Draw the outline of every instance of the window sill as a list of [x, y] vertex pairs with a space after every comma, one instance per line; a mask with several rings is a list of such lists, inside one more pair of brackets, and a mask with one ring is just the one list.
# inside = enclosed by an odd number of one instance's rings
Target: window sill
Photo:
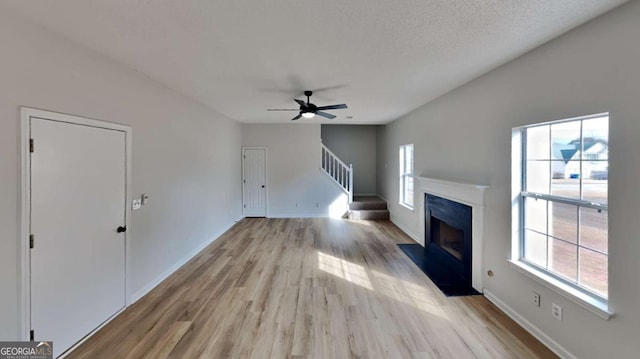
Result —
[[615, 314], [609, 310], [608, 302], [600, 298], [582, 292], [541, 271], [518, 260], [507, 260], [515, 270], [521, 273], [569, 300], [586, 309], [602, 319], [607, 320]]
[[399, 205], [408, 209], [412, 211], [412, 212], [414, 211], [414, 207], [408, 205], [408, 204], [401, 202], [399, 202]]

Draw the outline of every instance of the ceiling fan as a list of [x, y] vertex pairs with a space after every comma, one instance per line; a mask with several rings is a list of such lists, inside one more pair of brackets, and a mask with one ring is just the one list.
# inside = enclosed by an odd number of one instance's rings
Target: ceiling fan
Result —
[[298, 120], [299, 118], [303, 117], [308, 119], [312, 118], [316, 115], [324, 117], [328, 119], [334, 119], [336, 116], [322, 111], [326, 110], [343, 109], [348, 109], [347, 104], [341, 104], [325, 106], [316, 106], [315, 104], [311, 103], [309, 99], [313, 92], [308, 90], [303, 92], [307, 98], [307, 102], [297, 99], [293, 99], [300, 105], [299, 109], [267, 109], [267, 111], [299, 111], [299, 114], [292, 119], [292, 121]]

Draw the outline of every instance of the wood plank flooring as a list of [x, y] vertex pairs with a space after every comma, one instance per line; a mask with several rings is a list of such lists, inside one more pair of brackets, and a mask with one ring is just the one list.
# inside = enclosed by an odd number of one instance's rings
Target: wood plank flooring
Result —
[[397, 248], [396, 243], [410, 243], [410, 239], [391, 223], [326, 219], [244, 219], [143, 298], [126, 310], [67, 357], [72, 358], [323, 358], [555, 358], [555, 355], [481, 296], [446, 298], [412, 262]]

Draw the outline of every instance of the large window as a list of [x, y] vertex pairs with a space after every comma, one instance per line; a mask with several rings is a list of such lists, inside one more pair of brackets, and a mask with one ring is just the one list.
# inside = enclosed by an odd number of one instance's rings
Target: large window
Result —
[[401, 145], [399, 150], [400, 176], [400, 188], [399, 203], [412, 209], [413, 209], [414, 202], [413, 159], [413, 144]]
[[522, 156], [519, 168], [514, 168], [514, 174], [522, 179], [519, 197], [519, 261], [546, 274], [587, 295], [607, 300], [608, 294], [608, 128], [609, 120], [608, 113], [530, 126], [518, 129]]

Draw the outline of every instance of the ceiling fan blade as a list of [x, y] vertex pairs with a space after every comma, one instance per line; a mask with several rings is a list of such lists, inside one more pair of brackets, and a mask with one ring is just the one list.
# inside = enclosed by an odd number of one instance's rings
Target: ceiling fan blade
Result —
[[297, 116], [292, 119], [292, 121], [298, 120], [298, 119], [302, 117], [301, 113], [300, 115], [299, 113]]
[[348, 108], [346, 104], [336, 104], [338, 105], [334, 105], [322, 106], [318, 107], [318, 110], [327, 110], [342, 109], [346, 109]]
[[299, 111], [299, 109], [267, 109], [267, 111]]
[[316, 111], [316, 115], [324, 117], [328, 119], [332, 119], [336, 118], [336, 116], [325, 112], [318, 111], [317, 113]]
[[296, 101], [300, 106], [305, 107], [306, 107], [306, 102], [302, 100], [296, 99], [293, 100]]

